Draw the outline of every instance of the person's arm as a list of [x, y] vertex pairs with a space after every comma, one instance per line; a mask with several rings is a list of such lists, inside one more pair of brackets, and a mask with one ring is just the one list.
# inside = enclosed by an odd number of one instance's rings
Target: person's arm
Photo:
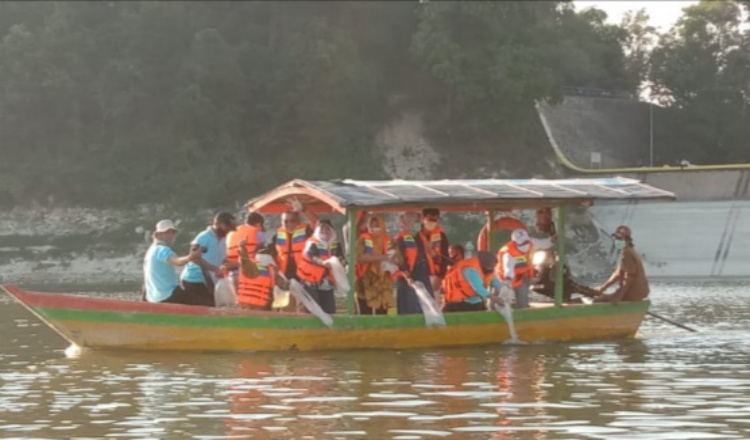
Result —
[[303, 252], [306, 257], [314, 264], [320, 266], [326, 267], [325, 261], [320, 258], [319, 256], [317, 247], [312, 244], [314, 242], [308, 241]]
[[477, 270], [473, 268], [467, 267], [462, 270], [462, 275], [464, 278], [470, 285], [476, 294], [483, 298], [489, 297], [490, 293], [484, 285], [484, 282], [481, 276]]
[[357, 240], [356, 255], [356, 259], [357, 263], [374, 263], [384, 261], [388, 259], [387, 255], [383, 254], [380, 255], [368, 254], [365, 251], [365, 247], [364, 240], [361, 238]]
[[169, 264], [177, 267], [181, 267], [200, 258], [202, 252], [200, 248], [192, 247], [187, 255], [181, 257], [174, 253], [171, 249], [167, 248], [168, 251], [164, 253], [163, 261], [165, 261]]
[[238, 246], [238, 252], [239, 268], [242, 272], [243, 275], [249, 278], [254, 278], [258, 276], [259, 272], [257, 266], [250, 258], [248, 254], [246, 244], [246, 240], [241, 240]]
[[620, 287], [613, 295], [610, 302], [616, 304], [623, 299], [629, 297], [629, 293], [634, 283], [633, 281], [637, 275], [638, 266], [636, 263], [635, 258], [631, 253], [627, 251], [623, 253], [619, 270], [621, 283]]
[[204, 234], [201, 238], [191, 243], [191, 247], [198, 247], [201, 257], [193, 262], [203, 269], [212, 272], [218, 276], [222, 276], [222, 272], [220, 268], [206, 261], [202, 257], [203, 249], [207, 249], [210, 244], [208, 241], [208, 236]]
[[440, 278], [444, 278], [446, 274], [449, 261], [448, 257], [449, 251], [449, 245], [447, 237], [445, 233], [441, 233], [440, 255], [439, 258], [440, 262], [440, 266], [438, 271], [438, 275]]

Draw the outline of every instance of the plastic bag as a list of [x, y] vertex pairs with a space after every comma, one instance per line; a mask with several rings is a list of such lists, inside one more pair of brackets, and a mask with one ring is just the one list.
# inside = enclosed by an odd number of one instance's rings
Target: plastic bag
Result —
[[422, 282], [418, 281], [409, 282], [410, 285], [415, 291], [419, 299], [422, 310], [425, 317], [425, 322], [428, 327], [437, 326], [444, 326], [446, 325], [443, 314], [432, 295], [431, 295]]
[[511, 306], [511, 302], [513, 295], [513, 291], [511, 287], [507, 282], [502, 282], [498, 295], [503, 303], [502, 307], [496, 303], [494, 306], [495, 310], [503, 316], [508, 326], [511, 338], [509, 342], [515, 343], [519, 342], [516, 330], [514, 325], [513, 314]]
[[321, 320], [327, 327], [331, 328], [333, 325], [333, 321], [332, 317], [322, 310], [317, 302], [311, 297], [300, 283], [295, 280], [291, 280], [290, 285], [290, 291], [291, 293], [299, 303], [303, 304], [306, 309]]
[[273, 291], [273, 298], [272, 309], [284, 309], [289, 305], [290, 301], [290, 293], [288, 290], [284, 290], [278, 287], [279, 286], [274, 286]]
[[336, 297], [347, 297], [348, 294], [351, 288], [346, 271], [338, 257], [332, 257], [326, 261], [328, 261], [329, 267], [334, 279], [334, 293]]
[[216, 307], [229, 307], [233, 306], [237, 304], [237, 299], [232, 284], [228, 278], [225, 277], [218, 280], [215, 285], [214, 295]]

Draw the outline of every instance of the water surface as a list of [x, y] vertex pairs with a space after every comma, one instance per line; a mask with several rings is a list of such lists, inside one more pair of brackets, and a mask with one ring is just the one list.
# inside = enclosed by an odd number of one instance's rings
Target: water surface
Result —
[[[649, 439], [750, 439], [750, 331], [747, 281], [724, 282], [662, 282], [652, 285], [653, 311], [701, 330], [694, 334], [648, 317], [635, 340], [587, 344], [555, 344], [399, 351], [360, 351], [311, 353], [264, 353], [84, 352], [79, 355], [64, 352], [68, 344], [9, 297], [0, 297], [0, 425], [3, 438], [157, 438], [360, 439]], [[137, 297], [133, 292], [114, 296]]]

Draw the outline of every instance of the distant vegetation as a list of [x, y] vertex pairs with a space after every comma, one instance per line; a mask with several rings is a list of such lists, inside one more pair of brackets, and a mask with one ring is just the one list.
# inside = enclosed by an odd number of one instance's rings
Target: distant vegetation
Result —
[[563, 86], [626, 90], [638, 95], [641, 85], [651, 83], [654, 98], [678, 111], [670, 113], [672, 144], [695, 163], [747, 160], [750, 138], [747, 109], [750, 98], [750, 34], [740, 12], [749, 2], [704, 2], [686, 9], [683, 19], [666, 35], [656, 35], [644, 13], [633, 13], [620, 25], [607, 24], [604, 12], [592, 8], [577, 12], [569, 2], [98, 2], [0, 2], [0, 204], [41, 203], [126, 206], [143, 202], [214, 206], [241, 199], [291, 178], [383, 177], [374, 141], [377, 130], [405, 108], [424, 112], [429, 136], [442, 150], [459, 158], [491, 155], [506, 168], [527, 174], [538, 162], [539, 128], [533, 105], [538, 100], [560, 100]]

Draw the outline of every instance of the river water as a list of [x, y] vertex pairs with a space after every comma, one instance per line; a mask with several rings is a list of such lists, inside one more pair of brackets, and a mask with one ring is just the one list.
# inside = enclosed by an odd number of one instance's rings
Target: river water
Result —
[[[4, 438], [146, 438], [371, 439], [689, 439], [750, 439], [750, 294], [747, 282], [657, 282], [652, 285], [652, 311], [699, 329], [699, 333], [691, 333], [648, 317], [635, 340], [585, 344], [554, 344], [403, 351], [362, 351], [311, 353], [244, 353], [239, 354], [107, 352], [66, 353], [67, 343], [8, 297], [0, 297], [0, 434]], [[134, 293], [116, 296], [137, 297]]]

